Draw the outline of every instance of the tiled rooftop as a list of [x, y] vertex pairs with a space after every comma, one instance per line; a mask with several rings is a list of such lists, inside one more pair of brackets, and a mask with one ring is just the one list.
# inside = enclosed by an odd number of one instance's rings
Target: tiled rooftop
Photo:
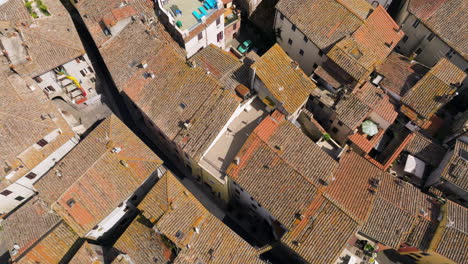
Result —
[[402, 98], [402, 102], [420, 115], [427, 119], [431, 117], [431, 115], [438, 111], [439, 109], [456, 90], [454, 85], [462, 83], [466, 76], [466, 74], [456, 66], [443, 57], [418, 83]]
[[[298, 128], [288, 121], [284, 120], [284, 116], [276, 112], [272, 116], [268, 117], [255, 129], [237, 155], [240, 160], [239, 165], [232, 163], [228, 170], [227, 174], [242, 187], [287, 228], [291, 227], [296, 218], [296, 214], [305, 211], [314, 198], [321, 183], [330, 181], [333, 172], [337, 165], [335, 161], [323, 151]], [[272, 175], [278, 178], [272, 181]]]
[[[170, 173], [166, 173], [158, 182], [148, 194], [138, 207], [142, 211], [143, 215], [153, 223], [157, 229], [171, 240], [181, 249], [174, 263], [190, 263], [196, 260], [202, 261], [206, 263], [231, 263], [235, 264], [248, 263], [261, 263], [257, 255], [256, 250], [214, 216], [210, 214], [206, 208]], [[198, 232], [194, 229], [197, 228]]]
[[444, 169], [442, 173], [442, 178], [448, 181], [462, 189], [468, 192], [468, 162], [467, 158], [468, 148], [468, 143], [460, 139], [456, 141], [452, 156], [448, 164]]
[[295, 113], [306, 101], [309, 96], [316, 87], [312, 81], [286, 53], [279, 44], [276, 44], [266, 52], [263, 56], [252, 65], [252, 69], [254, 69], [256, 74], [264, 84], [268, 90], [282, 105], [289, 114]]
[[409, 11], [419, 19], [432, 31], [451, 47], [459, 53], [466, 59], [468, 58], [468, 38], [467, 34], [459, 34], [459, 32], [464, 32], [468, 31], [468, 26], [465, 21], [466, 11], [468, 9], [468, 5], [467, 1], [461, 0], [435, 0], [430, 2], [423, 0], [412, 0], [408, 7]]
[[[96, 128], [74, 149], [40, 180], [33, 186], [38, 190], [40, 198], [53, 207], [80, 236], [84, 235], [127, 198], [162, 164], [161, 160], [129, 129], [114, 115], [105, 120]], [[117, 153], [111, 152], [115, 148], [122, 149]], [[70, 199], [74, 201], [73, 206], [68, 205]], [[107, 188], [95, 188], [104, 184]], [[56, 176], [59, 171], [60, 177]]]
[[414, 137], [406, 146], [404, 150], [408, 151], [412, 155], [426, 162], [434, 168], [438, 167], [444, 156], [446, 152], [446, 149], [440, 145], [424, 135], [419, 132], [416, 132]]
[[[0, 135], [5, 138], [0, 145], [0, 160], [2, 160], [2, 168], [0, 171], [0, 177], [3, 187], [10, 184], [40, 163], [46, 157], [61, 146], [68, 140], [74, 136], [73, 132], [53, 103], [49, 101], [32, 79], [27, 77], [20, 77], [19, 75], [11, 73], [6, 65], [2, 64], [0, 67], [0, 79], [3, 80], [0, 84], [0, 104], [3, 110], [0, 113]], [[37, 149], [33, 147], [34, 144], [56, 129], [60, 129], [63, 132], [57, 137], [42, 148]], [[10, 180], [3, 180], [4, 176], [11, 173]], [[4, 58], [0, 58], [0, 62], [4, 62]]]
[[354, 0], [352, 1], [330, 0], [319, 1], [299, 0], [280, 0], [276, 7], [287, 18], [316, 45], [321, 49], [325, 50], [344, 37], [350, 34], [363, 24], [365, 19], [372, 10], [372, 7], [365, 1]]
[[379, 83], [382, 87], [389, 90], [399, 96], [403, 96], [426, 74], [429, 70], [427, 67], [414, 61], [411, 61], [406, 57], [395, 52], [392, 52], [382, 65], [377, 68], [377, 72], [384, 76], [384, 79]]

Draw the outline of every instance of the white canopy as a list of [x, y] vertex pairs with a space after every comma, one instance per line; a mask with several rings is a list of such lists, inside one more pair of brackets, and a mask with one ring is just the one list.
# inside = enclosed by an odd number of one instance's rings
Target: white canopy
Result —
[[405, 172], [412, 174], [421, 179], [422, 179], [424, 173], [425, 167], [425, 163], [421, 160], [411, 155], [408, 155], [404, 169]]

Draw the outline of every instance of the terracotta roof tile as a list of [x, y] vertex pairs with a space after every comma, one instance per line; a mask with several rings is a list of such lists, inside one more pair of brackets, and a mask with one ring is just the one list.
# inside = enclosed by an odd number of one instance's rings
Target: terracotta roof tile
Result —
[[325, 191], [325, 196], [339, 206], [342, 210], [346, 212], [359, 222], [364, 222], [367, 218], [372, 207], [375, 198], [375, 194], [371, 193], [372, 185], [371, 186], [372, 181], [379, 181], [382, 177], [382, 171], [371, 163], [354, 152], [344, 153], [340, 160], [338, 168], [334, 175], [334, 180], [335, 179]]
[[[451, 183], [466, 191], [468, 190], [468, 162], [466, 159], [466, 152], [468, 152], [468, 144], [461, 140], [457, 140], [454, 147], [453, 154], [448, 163], [442, 172], [441, 177]], [[462, 158], [462, 153], [464, 151], [464, 155]]]
[[454, 93], [456, 89], [453, 85], [458, 83], [462, 83], [466, 76], [464, 72], [444, 58], [443, 58], [402, 98], [402, 102], [411, 108], [426, 119], [430, 118], [430, 116], [440, 109], [444, 104], [443, 96], [450, 96]]
[[383, 75], [384, 79], [380, 82], [380, 86], [384, 88], [389, 90], [399, 96], [403, 96], [426, 74], [429, 70], [427, 67], [419, 63], [410, 61], [408, 58], [395, 52], [392, 52], [382, 65], [377, 68], [377, 72]]
[[[173, 263], [194, 263], [198, 260], [203, 262], [218, 263], [261, 263], [257, 255], [256, 250], [226, 226], [219, 220], [208, 212], [208, 211], [171, 173], [166, 173], [148, 194], [138, 207], [148, 219], [155, 224], [155, 228], [166, 236], [178, 246], [181, 250]], [[199, 233], [194, 230], [198, 227]]]
[[[146, 179], [152, 173], [162, 164], [161, 160], [129, 129], [114, 115], [105, 120], [62, 160], [56, 165], [56, 169], [49, 172], [33, 186], [39, 191], [39, 196], [50, 205], [54, 204], [54, 208], [79, 235], [83, 235], [98, 223], [136, 190]], [[114, 146], [122, 150], [117, 153], [112, 153]], [[71, 207], [66, 204], [72, 198], [75, 202]], [[56, 175], [57, 169], [61, 174], [61, 178]], [[96, 186], [108, 186], [105, 188], [100, 188]]]
[[289, 114], [295, 113], [305, 102], [316, 86], [309, 77], [305, 75], [303, 71], [299, 67], [295, 65], [293, 61], [286, 53], [279, 44], [275, 44], [271, 49], [266, 52], [263, 56], [252, 65], [252, 68], [255, 69], [255, 73], [269, 91], [282, 105]]
[[468, 8], [468, 3], [463, 0], [436, 0], [429, 2], [422, 0], [411, 0], [407, 9], [419, 19], [432, 31], [451, 47], [459, 53], [466, 59], [468, 58], [468, 36], [465, 34], [459, 34], [459, 32], [468, 32], [468, 26], [465, 22], [466, 11]]
[[[7, 174], [17, 169], [17, 171], [11, 180], [13, 181], [22, 176], [42, 161], [46, 157], [61, 146], [68, 140], [74, 136], [74, 134], [69, 126], [53, 103], [49, 100], [37, 86], [34, 86], [35, 90], [33, 91], [28, 87], [34, 83], [32, 79], [15, 74], [11, 74], [6, 65], [0, 66], [0, 79], [4, 80], [0, 84], [0, 128], [0, 134], [3, 138], [0, 147], [0, 159], [2, 162], [2, 168], [0, 171], [0, 180]], [[48, 144], [39, 150], [32, 146], [47, 135], [59, 128], [62, 133], [56, 138]], [[4, 180], [3, 185], [5, 186], [10, 185], [10, 181]], [[52, 117], [48, 119], [48, 114]]]
[[445, 148], [435, 142], [422, 134], [418, 132], [416, 132], [414, 137], [406, 146], [404, 150], [408, 151], [412, 155], [428, 163], [435, 168], [438, 167], [444, 156], [446, 151]]
[[341, 100], [336, 107], [337, 119], [343, 123], [348, 127], [353, 130], [370, 114], [371, 108], [365, 103], [357, 97], [353, 95], [346, 98]]
[[318, 47], [322, 50], [325, 50], [345, 36], [350, 34], [356, 30], [363, 22], [373, 8], [367, 2], [363, 1], [349, 1], [327, 0], [322, 1], [300, 0], [282, 0], [277, 4], [276, 8], [302, 32]]
[[[239, 165], [231, 164], [226, 173], [241, 186], [286, 227], [290, 228], [296, 218], [296, 213], [302, 213], [312, 201], [321, 183], [329, 181], [333, 172], [337, 165], [335, 161], [324, 152], [314, 143], [302, 133], [303, 132], [288, 121], [275, 119], [268, 116], [252, 133], [238, 154], [240, 161]], [[279, 177], [277, 181], [271, 181], [272, 175]]]

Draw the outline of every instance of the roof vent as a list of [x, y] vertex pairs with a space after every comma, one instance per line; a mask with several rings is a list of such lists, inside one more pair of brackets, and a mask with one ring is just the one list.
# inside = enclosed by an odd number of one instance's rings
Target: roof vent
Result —
[[237, 166], [238, 165], [240, 164], [240, 157], [235, 157], [234, 162]]
[[275, 149], [279, 151], [283, 150], [283, 147], [280, 145], [275, 145]]
[[155, 79], [156, 76], [155, 75], [153, 72], [148, 72], [144, 75], [146, 75], [146, 79], [147, 78]]
[[295, 217], [300, 220], [303, 220], [304, 219], [304, 215], [300, 213], [296, 213]]
[[200, 228], [196, 227], [195, 226], [194, 230], [198, 235], [200, 232]]
[[391, 48], [393, 44], [393, 41], [389, 42], [391, 43], [385, 42], [385, 46], [388, 46], [386, 47]]
[[14, 255], [18, 254], [19, 248], [20, 250], [20, 246], [16, 243], [14, 243], [13, 248], [11, 251], [11, 255], [14, 256]]
[[121, 152], [122, 149], [119, 147], [115, 147], [110, 151], [113, 153], [117, 153]]
[[266, 164], [262, 167], [266, 169], [271, 169], [269, 165]]
[[183, 123], [183, 125], [185, 129], [188, 129], [193, 125], [189, 122], [191, 121], [187, 121]]
[[452, 227], [455, 223], [455, 222], [448, 218], [447, 219], [447, 225], [445, 226], [450, 227]]
[[428, 211], [427, 213], [424, 209], [421, 209], [420, 212], [420, 214], [424, 216], [425, 217], [429, 216], [428, 215]]
[[187, 64], [192, 68], [196, 68], [197, 65], [195, 60], [191, 59], [187, 61]]
[[296, 71], [299, 67], [299, 64], [295, 61], [293, 61], [292, 60], [291, 65]]
[[55, 175], [60, 178], [61, 177], [63, 176], [60, 170], [55, 170]]
[[128, 168], [129, 166], [130, 165], [126, 162], [128, 161], [122, 160], [120, 160], [120, 164], [125, 167]]
[[192, 248], [191, 247], [190, 244], [187, 244], [186, 247], [188, 249]]
[[142, 61], [140, 65], [143, 69], [146, 69], [148, 67], [148, 63], [146, 61]]
[[279, 88], [279, 91], [283, 91], [284, 89], [283, 85], [282, 87], [281, 85]]

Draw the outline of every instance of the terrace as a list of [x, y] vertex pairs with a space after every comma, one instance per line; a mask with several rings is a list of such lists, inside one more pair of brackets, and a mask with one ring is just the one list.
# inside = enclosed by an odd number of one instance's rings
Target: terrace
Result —
[[224, 172], [232, 162], [242, 146], [252, 132], [267, 114], [264, 104], [258, 99], [254, 99], [252, 103], [245, 108], [240, 114], [229, 123], [226, 129], [219, 138], [205, 154], [199, 164], [211, 174], [222, 180], [224, 177]]
[[194, 0], [160, 0], [160, 6], [168, 13], [169, 13], [173, 20], [173, 24], [176, 26], [182, 31], [188, 30], [189, 31], [201, 22], [203, 18], [209, 17], [218, 7], [218, 4], [216, 0], [208, 0], [204, 1]]

